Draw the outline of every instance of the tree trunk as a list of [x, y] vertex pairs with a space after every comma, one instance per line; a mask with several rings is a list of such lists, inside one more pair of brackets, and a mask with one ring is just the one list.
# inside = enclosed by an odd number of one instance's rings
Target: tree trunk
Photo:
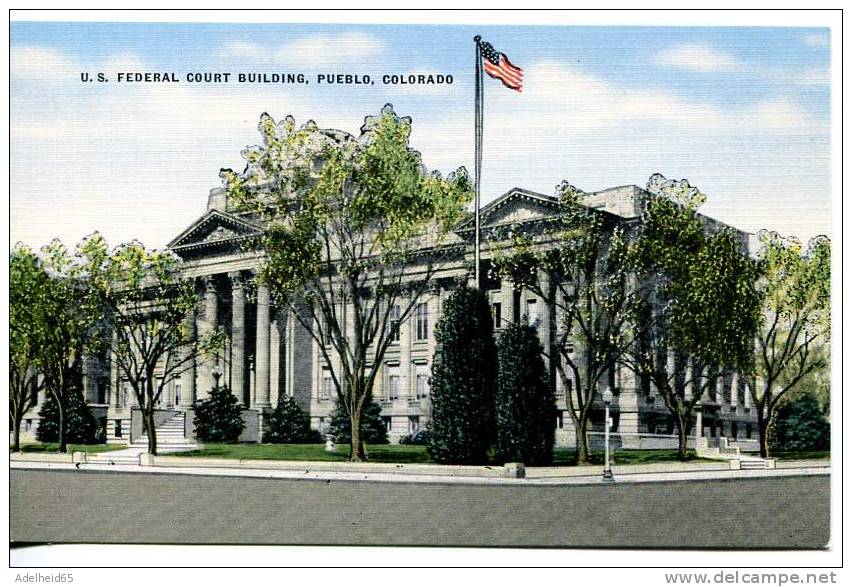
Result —
[[590, 458], [587, 435], [588, 418], [576, 418], [575, 422], [577, 457], [577, 464], [586, 464], [590, 463]]
[[760, 447], [760, 456], [765, 459], [769, 454], [769, 440], [767, 432], [769, 431], [769, 423], [763, 413], [765, 407], [763, 403], [757, 404], [757, 436]]
[[144, 410], [144, 416], [148, 437], [148, 454], [156, 456], [157, 454], [156, 429], [155, 430], [154, 411], [151, 407]]
[[769, 458], [771, 451], [772, 434], [774, 427], [775, 419], [773, 414], [770, 413], [768, 417], [764, 414], [765, 408], [762, 404], [758, 409], [758, 426], [759, 436], [760, 456], [763, 458]]
[[58, 425], [58, 445], [59, 443], [58, 452], [61, 453], [67, 453], [66, 434], [66, 405], [67, 401], [58, 401], [57, 397], [58, 413], [59, 420]]
[[22, 418], [16, 416], [13, 422], [14, 428], [13, 435], [13, 450], [16, 452], [20, 452], [20, 429]]
[[687, 443], [688, 442], [686, 425], [682, 414], [676, 410], [674, 414], [675, 424], [677, 430], [678, 440], [678, 459], [685, 462], [688, 458], [687, 451], [688, 448]]
[[351, 438], [349, 458], [350, 462], [358, 462], [365, 461], [366, 457], [361, 436], [361, 415], [357, 409], [353, 409], [350, 414]]

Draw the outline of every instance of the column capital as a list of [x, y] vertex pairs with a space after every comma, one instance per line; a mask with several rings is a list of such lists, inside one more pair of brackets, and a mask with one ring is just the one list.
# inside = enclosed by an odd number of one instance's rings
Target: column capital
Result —
[[214, 293], [216, 290], [215, 276], [211, 274], [212, 275], [205, 275], [200, 278], [203, 285], [207, 293]]
[[231, 283], [232, 290], [242, 290], [246, 282], [246, 278], [241, 271], [234, 271], [232, 272], [228, 272], [227, 275]]

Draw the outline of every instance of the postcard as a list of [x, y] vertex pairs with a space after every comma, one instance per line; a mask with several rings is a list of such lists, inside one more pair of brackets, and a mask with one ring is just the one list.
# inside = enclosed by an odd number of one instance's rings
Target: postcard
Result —
[[199, 22], [120, 18], [15, 18], [10, 23], [10, 535], [12, 546], [43, 544], [287, 545], [669, 549], [826, 550], [832, 543], [833, 415], [832, 344], [840, 336], [832, 321], [832, 244], [837, 235], [835, 59], [841, 33], [827, 12], [788, 18], [686, 27], [613, 17], [610, 23], [514, 22], [437, 24], [337, 21], [324, 14], [312, 24], [278, 17]]

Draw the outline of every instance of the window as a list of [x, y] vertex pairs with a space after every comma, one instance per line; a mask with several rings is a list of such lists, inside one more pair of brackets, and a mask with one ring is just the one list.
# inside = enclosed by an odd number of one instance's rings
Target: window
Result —
[[120, 420], [115, 420], [114, 423], [114, 434], [116, 438], [122, 438], [123, 433], [122, 428], [122, 421]]
[[130, 395], [130, 385], [128, 380], [124, 380], [122, 386], [122, 406], [128, 406], [128, 402]]
[[561, 411], [557, 411], [556, 424], [557, 429], [563, 429], [564, 427], [564, 416], [563, 411], [559, 410]]
[[25, 422], [25, 430], [26, 432], [30, 432], [32, 429], [32, 419], [27, 419]]
[[322, 374], [322, 381], [320, 395], [320, 400], [330, 400], [334, 391], [334, 383], [329, 368], [324, 368]]
[[382, 420], [384, 424], [387, 433], [392, 431], [392, 418], [389, 416], [382, 416]]
[[180, 405], [181, 401], [182, 386], [181, 383], [175, 383], [174, 388], [174, 402], [175, 406]]
[[420, 430], [420, 420], [419, 416], [408, 416], [408, 433], [413, 434]]
[[398, 399], [399, 395], [399, 382], [400, 378], [399, 367], [390, 367], [388, 370], [387, 400], [392, 401]]
[[392, 342], [399, 342], [400, 338], [400, 310], [399, 306], [394, 306], [391, 310], [389, 315], [390, 321], [390, 334]]
[[163, 398], [162, 393], [160, 392], [163, 381], [163, 377], [156, 377], [155, 381], [155, 385], [154, 394], [158, 394], [156, 404], [157, 407], [161, 406]]
[[494, 328], [502, 328], [502, 305], [500, 302], [492, 303], [492, 315]]
[[416, 328], [416, 340], [421, 341], [428, 339], [428, 322], [427, 303], [421, 303], [416, 306], [415, 312]]
[[527, 313], [528, 321], [531, 326], [537, 326], [540, 322], [540, 318], [538, 306], [536, 299], [527, 299]]
[[417, 366], [415, 377], [415, 399], [423, 399], [429, 396], [429, 374], [428, 367], [424, 365], [425, 366]]

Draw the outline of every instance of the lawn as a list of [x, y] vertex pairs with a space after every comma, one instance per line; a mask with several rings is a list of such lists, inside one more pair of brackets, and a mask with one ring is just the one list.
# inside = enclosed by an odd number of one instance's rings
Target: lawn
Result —
[[[85, 445], [81, 444], [67, 444], [67, 453], [77, 452], [94, 453], [107, 452], [127, 448], [126, 445], [98, 444]], [[30, 443], [21, 445], [21, 452], [39, 453], [41, 452], [48, 453], [58, 451], [58, 443]]]
[[[180, 456], [192, 456], [237, 459], [260, 460], [315, 461], [344, 461], [348, 460], [349, 445], [343, 444], [337, 446], [337, 451], [333, 453], [327, 452], [324, 444], [239, 444], [205, 443], [203, 448], [180, 454]], [[367, 446], [368, 459], [373, 462], [398, 463], [427, 463], [431, 462], [425, 446], [388, 444]]]
[[830, 459], [830, 450], [801, 450], [797, 451], [776, 451], [771, 453], [769, 457], [781, 460], [793, 460]]
[[[347, 461], [349, 445], [338, 445], [335, 453], [325, 452], [325, 444], [314, 444], [310, 445], [290, 444], [277, 445], [269, 444], [236, 444], [208, 443], [201, 449], [181, 454], [180, 456], [191, 456], [236, 459], [245, 459], [301, 461]], [[388, 444], [367, 446], [368, 459], [373, 462], [388, 463], [432, 463], [425, 446]], [[660, 462], [677, 460], [677, 450], [645, 450], [643, 451], [617, 451], [613, 453], [614, 464], [634, 464]], [[571, 449], [556, 448], [554, 458], [554, 465], [562, 466], [575, 464], [575, 451]], [[603, 452], [592, 452], [592, 464], [603, 464]], [[697, 458], [691, 450], [691, 459]]]
[[[622, 465], [677, 461], [679, 456], [677, 450], [619, 450], [611, 453], [612, 464]], [[574, 449], [562, 448], [555, 448], [554, 453], [554, 466], [576, 465], [576, 453]], [[604, 457], [604, 451], [591, 451], [591, 464], [603, 465]], [[700, 460], [691, 449], [688, 453], [688, 460]]]

